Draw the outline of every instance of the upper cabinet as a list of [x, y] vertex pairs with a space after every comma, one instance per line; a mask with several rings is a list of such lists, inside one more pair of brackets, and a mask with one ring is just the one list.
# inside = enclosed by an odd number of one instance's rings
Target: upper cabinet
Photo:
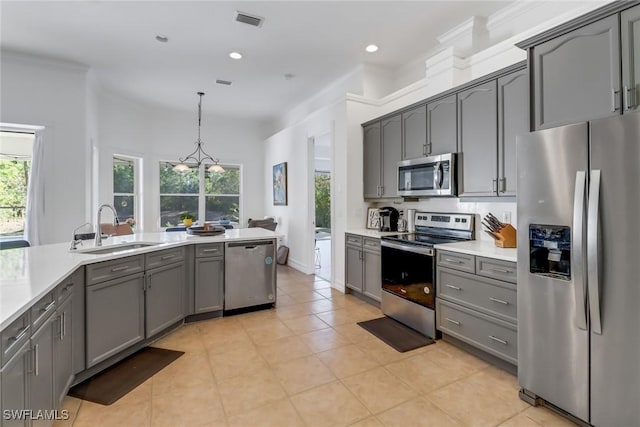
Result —
[[376, 198], [380, 197], [381, 157], [381, 140], [380, 123], [378, 122], [363, 127], [363, 169], [364, 191], [364, 198]]
[[368, 199], [397, 197], [397, 163], [401, 160], [402, 146], [402, 124], [401, 115], [398, 114], [384, 120], [363, 127], [363, 160], [364, 198]]
[[531, 79], [532, 115], [531, 129], [537, 130], [600, 118], [637, 110], [640, 78], [639, 62], [640, 53], [638, 32], [640, 28], [640, 6], [635, 2], [613, 2], [589, 13], [518, 44], [522, 48], [528, 50]]
[[422, 105], [402, 113], [402, 126], [403, 130], [402, 139], [403, 144], [402, 157], [403, 160], [419, 158], [427, 155], [427, 130], [426, 105]]
[[436, 155], [457, 152], [457, 107], [456, 94], [452, 94], [444, 98], [429, 102], [426, 106], [427, 124], [427, 155]]

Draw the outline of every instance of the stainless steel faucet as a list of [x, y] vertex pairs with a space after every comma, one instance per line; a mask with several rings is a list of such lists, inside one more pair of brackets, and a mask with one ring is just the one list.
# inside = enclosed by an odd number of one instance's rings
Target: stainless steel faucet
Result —
[[106, 204], [102, 204], [99, 208], [97, 214], [97, 227], [95, 239], [95, 246], [102, 246], [102, 242], [101, 219], [101, 214], [104, 207], [109, 208], [113, 212], [114, 216], [114, 226], [118, 226], [119, 223], [117, 213], [115, 209], [112, 205]]

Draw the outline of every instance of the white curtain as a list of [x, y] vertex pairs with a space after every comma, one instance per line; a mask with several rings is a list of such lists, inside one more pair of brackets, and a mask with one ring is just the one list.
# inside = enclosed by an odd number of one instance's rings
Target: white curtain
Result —
[[35, 134], [32, 159], [27, 192], [26, 215], [24, 236], [31, 246], [39, 245], [41, 242], [42, 227], [44, 223], [44, 214], [45, 210], [44, 195], [44, 188], [45, 184], [44, 173], [44, 154], [43, 131], [37, 131]]

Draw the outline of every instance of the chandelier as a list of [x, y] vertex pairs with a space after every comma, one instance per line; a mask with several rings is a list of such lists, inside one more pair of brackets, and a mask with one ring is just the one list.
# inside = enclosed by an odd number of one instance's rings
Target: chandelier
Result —
[[194, 164], [195, 163], [198, 169], [203, 162], [208, 161], [213, 163], [207, 170], [210, 172], [222, 173], [224, 171], [223, 167], [219, 165], [219, 159], [214, 158], [203, 150], [201, 138], [201, 125], [202, 109], [201, 107], [203, 92], [198, 92], [199, 97], [198, 110], [198, 138], [196, 142], [196, 149], [187, 156], [183, 158], [179, 158], [180, 163], [174, 166], [173, 170], [177, 172], [187, 172], [191, 169], [187, 162]]

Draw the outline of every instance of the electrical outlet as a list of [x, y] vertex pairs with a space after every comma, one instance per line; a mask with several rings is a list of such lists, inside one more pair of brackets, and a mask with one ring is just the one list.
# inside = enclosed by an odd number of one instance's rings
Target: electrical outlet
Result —
[[511, 212], [509, 211], [503, 211], [502, 216], [502, 222], [510, 224], [511, 222]]

